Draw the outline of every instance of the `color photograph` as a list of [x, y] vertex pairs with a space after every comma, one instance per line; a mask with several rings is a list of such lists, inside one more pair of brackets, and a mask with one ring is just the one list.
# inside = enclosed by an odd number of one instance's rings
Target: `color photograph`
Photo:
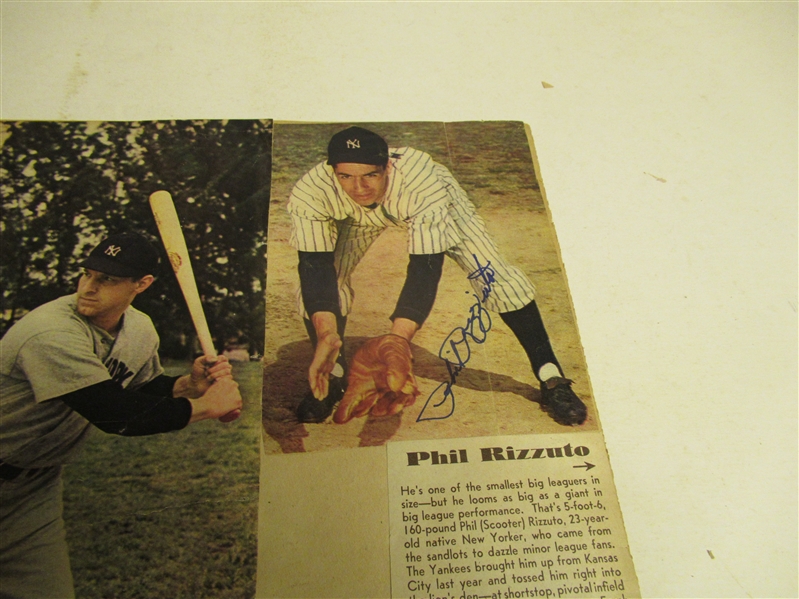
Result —
[[597, 430], [599, 425], [555, 235], [536, 174], [525, 126], [518, 122], [471, 122], [463, 123], [275, 124], [270, 212], [263, 415], [265, 453], [288, 453], [382, 445], [388, 441]]
[[[3, 597], [208, 597], [245, 598], [254, 594], [257, 544], [258, 469], [264, 316], [265, 228], [270, 179], [271, 121], [59, 122], [20, 121], [2, 123], [2, 203], [0, 276], [3, 282], [0, 330], [0, 587]], [[165, 200], [179, 217], [170, 233], [156, 199]]]

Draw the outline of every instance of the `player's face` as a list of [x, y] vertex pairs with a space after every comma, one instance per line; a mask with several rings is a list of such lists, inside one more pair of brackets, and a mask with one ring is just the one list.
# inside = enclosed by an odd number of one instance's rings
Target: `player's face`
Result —
[[358, 204], [362, 206], [368, 206], [382, 200], [388, 185], [388, 166], [384, 167], [354, 163], [341, 163], [334, 166], [335, 174], [344, 191]]
[[134, 298], [152, 283], [153, 277], [149, 275], [140, 279], [125, 278], [113, 276], [91, 269], [84, 269], [78, 284], [77, 297], [77, 312], [98, 326], [110, 331], [115, 330], [122, 314], [132, 302]]

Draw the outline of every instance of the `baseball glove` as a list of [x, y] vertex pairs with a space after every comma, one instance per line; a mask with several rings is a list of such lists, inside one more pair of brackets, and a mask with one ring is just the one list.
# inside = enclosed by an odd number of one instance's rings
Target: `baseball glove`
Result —
[[386, 416], [398, 413], [406, 406], [412, 405], [419, 393], [416, 381], [412, 371], [412, 357], [409, 342], [398, 335], [391, 334], [371, 339], [358, 349], [353, 358], [350, 365], [347, 390], [333, 417], [334, 422], [341, 424], [371, 412], [372, 416]]

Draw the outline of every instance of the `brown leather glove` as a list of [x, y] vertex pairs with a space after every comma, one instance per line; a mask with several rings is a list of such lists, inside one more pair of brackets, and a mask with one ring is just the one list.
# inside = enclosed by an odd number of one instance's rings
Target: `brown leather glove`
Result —
[[412, 371], [412, 355], [408, 341], [399, 335], [390, 334], [371, 339], [359, 348], [351, 361], [348, 382], [348, 388], [333, 417], [334, 422], [341, 424], [371, 412], [373, 416], [385, 416], [398, 413], [406, 406], [412, 405], [419, 393], [416, 381]]

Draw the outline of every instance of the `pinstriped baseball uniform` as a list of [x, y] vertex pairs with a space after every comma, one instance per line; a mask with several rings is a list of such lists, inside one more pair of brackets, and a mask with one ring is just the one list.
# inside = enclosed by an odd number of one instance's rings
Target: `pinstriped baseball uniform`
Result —
[[[433, 254], [445, 252], [469, 275], [478, 268], [475, 257], [482, 266], [489, 266], [495, 272], [490, 294], [484, 301], [485, 306], [499, 313], [522, 309], [534, 300], [535, 292], [532, 282], [517, 268], [506, 262], [485, 229], [485, 224], [461, 187], [447, 168], [433, 160], [427, 153], [408, 147], [389, 149], [389, 179], [385, 195], [380, 205], [372, 209], [360, 206], [344, 192], [334, 173], [333, 167], [322, 161], [300, 179], [292, 190], [288, 205], [292, 225], [290, 243], [296, 250], [304, 252], [333, 252], [338, 279], [339, 298], [342, 315], [350, 313], [354, 294], [349, 281], [352, 273], [370, 246], [386, 227], [392, 225], [404, 226], [408, 232], [408, 254]], [[477, 277], [470, 281], [477, 295], [482, 298], [484, 284]], [[301, 315], [307, 316], [298, 292], [298, 308]]]

